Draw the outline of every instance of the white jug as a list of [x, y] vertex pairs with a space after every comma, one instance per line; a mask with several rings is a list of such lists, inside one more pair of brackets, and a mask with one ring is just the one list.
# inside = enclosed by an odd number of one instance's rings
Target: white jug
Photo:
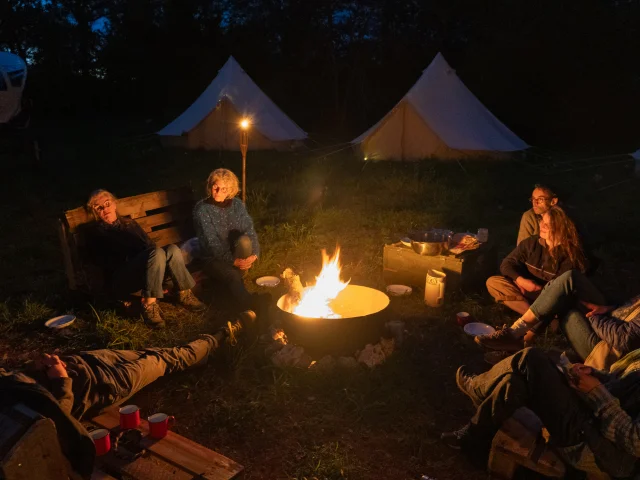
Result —
[[426, 305], [433, 307], [438, 307], [442, 306], [444, 299], [444, 295], [446, 283], [446, 275], [444, 272], [432, 269], [429, 269], [426, 278], [425, 293], [424, 300]]

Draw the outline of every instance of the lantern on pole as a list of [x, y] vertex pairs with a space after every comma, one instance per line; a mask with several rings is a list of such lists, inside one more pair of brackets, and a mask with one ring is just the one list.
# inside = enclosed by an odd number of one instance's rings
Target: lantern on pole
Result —
[[246, 203], [246, 158], [248, 147], [248, 132], [250, 124], [249, 120], [247, 118], [243, 118], [240, 123], [240, 149], [242, 156], [242, 199], [243, 203]]

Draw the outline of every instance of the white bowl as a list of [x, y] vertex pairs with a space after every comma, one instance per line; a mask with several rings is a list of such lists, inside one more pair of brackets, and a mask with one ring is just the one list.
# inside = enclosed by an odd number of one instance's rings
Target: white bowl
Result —
[[45, 326], [52, 329], [60, 329], [65, 328], [74, 323], [76, 317], [73, 315], [65, 315], [56, 317], [50, 319], [45, 322]]
[[487, 324], [478, 322], [474, 322], [464, 325], [464, 332], [472, 336], [477, 336], [490, 334], [495, 332], [495, 328]]
[[387, 292], [392, 296], [401, 296], [410, 295], [412, 292], [412, 288], [408, 286], [404, 285], [394, 284], [392, 285], [388, 285], [386, 288]]
[[277, 286], [280, 282], [280, 278], [279, 277], [271, 276], [264, 276], [257, 279], [256, 280], [256, 284], [260, 286], [267, 287], [273, 287]]

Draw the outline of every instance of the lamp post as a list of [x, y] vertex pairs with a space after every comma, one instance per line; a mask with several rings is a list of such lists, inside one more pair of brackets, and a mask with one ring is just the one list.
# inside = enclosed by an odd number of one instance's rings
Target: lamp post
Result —
[[240, 149], [242, 156], [242, 199], [243, 203], [246, 203], [246, 156], [248, 148], [248, 131], [250, 124], [249, 119], [243, 118], [240, 123]]

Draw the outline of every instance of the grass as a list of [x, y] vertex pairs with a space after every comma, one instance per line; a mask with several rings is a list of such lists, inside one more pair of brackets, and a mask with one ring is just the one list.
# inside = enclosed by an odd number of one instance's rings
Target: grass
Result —
[[[440, 479], [487, 477], [438, 442], [440, 431], [457, 427], [469, 418], [470, 405], [456, 390], [453, 373], [461, 363], [482, 365], [482, 354], [452, 321], [457, 311], [466, 310], [479, 319], [494, 324], [509, 323], [514, 316], [487, 299], [486, 293], [451, 292], [442, 309], [425, 308], [419, 287], [409, 298], [391, 298], [390, 315], [403, 320], [408, 330], [403, 348], [378, 369], [338, 370], [332, 374], [275, 368], [265, 358], [260, 342], [246, 342], [222, 349], [219, 361], [201, 370], [161, 379], [138, 395], [136, 401], [146, 412], [166, 411], [178, 417], [177, 431], [244, 464], [246, 479], [414, 479], [423, 474]], [[638, 270], [640, 221], [633, 193], [638, 187], [637, 179], [612, 189], [598, 190], [630, 175], [626, 165], [553, 175], [553, 171], [520, 163], [464, 162], [466, 173], [455, 163], [363, 163], [350, 154], [315, 160], [313, 154], [249, 152], [247, 205], [254, 219], [262, 247], [261, 259], [249, 274], [248, 289], [258, 289], [252, 281], [262, 275], [276, 275], [289, 266], [301, 274], [303, 281], [312, 282], [320, 270], [320, 250], [341, 247], [344, 276], [354, 283], [382, 289], [382, 247], [416, 228], [446, 227], [465, 232], [486, 226], [502, 257], [513, 247], [520, 215], [526, 208], [533, 182], [550, 182], [560, 186], [561, 198], [569, 210], [584, 223], [594, 251], [602, 261], [597, 275], [611, 297], [622, 298], [640, 290]], [[25, 158], [5, 158], [5, 184], [0, 191], [2, 224], [0, 266], [0, 366], [17, 366], [36, 351], [168, 346], [193, 339], [198, 333], [212, 332], [229, 318], [222, 293], [206, 289], [202, 296], [212, 307], [202, 315], [194, 315], [163, 301], [168, 328], [163, 331], [149, 330], [136, 313], [108, 303], [90, 302], [67, 291], [56, 231], [56, 220], [62, 211], [82, 204], [88, 192], [102, 186], [122, 197], [186, 184], [201, 192], [209, 171], [222, 165], [239, 172], [239, 154], [163, 150], [152, 142], [132, 144], [75, 142], [49, 146], [41, 165], [31, 166]], [[41, 326], [46, 317], [72, 312], [79, 318], [74, 325], [54, 335]], [[542, 340], [546, 347], [558, 345], [558, 336], [550, 334]]]

